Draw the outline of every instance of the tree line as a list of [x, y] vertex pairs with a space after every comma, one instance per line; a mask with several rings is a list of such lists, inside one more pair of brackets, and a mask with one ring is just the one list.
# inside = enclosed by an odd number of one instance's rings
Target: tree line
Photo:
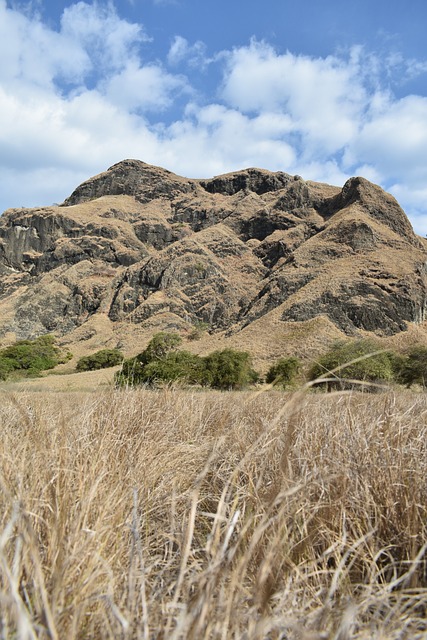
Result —
[[[250, 352], [227, 348], [215, 351], [205, 356], [199, 356], [181, 348], [182, 338], [176, 333], [161, 332], [154, 335], [144, 350], [135, 356], [126, 359], [119, 349], [103, 349], [79, 359], [75, 371], [88, 371], [121, 365], [114, 378], [116, 387], [123, 387], [139, 385], [154, 386], [166, 383], [176, 383], [221, 389], [241, 389], [257, 383], [266, 383], [282, 389], [291, 389], [307, 381], [316, 381], [316, 386], [330, 390], [364, 386], [373, 389], [378, 385], [394, 383], [409, 386], [417, 384], [427, 388], [427, 347], [417, 345], [404, 354], [381, 348], [374, 340], [366, 339], [340, 341], [333, 343], [329, 350], [307, 366], [295, 356], [282, 357], [272, 364], [263, 378], [253, 367]], [[54, 336], [47, 335], [31, 340], [23, 340], [0, 350], [0, 380], [21, 377], [35, 376], [71, 359], [73, 355], [67, 351], [63, 352], [56, 344]]]
[[[427, 384], [427, 347], [417, 346], [404, 355], [381, 347], [373, 340], [365, 339], [335, 342], [328, 351], [308, 366], [295, 356], [282, 357], [270, 366], [264, 378], [253, 368], [250, 353], [229, 348], [215, 351], [203, 357], [179, 348], [183, 340], [177, 333], [160, 332], [153, 337], [144, 351], [133, 357], [123, 360], [121, 369], [115, 374], [116, 386], [127, 386], [142, 385], [153, 386], [164, 383], [178, 382], [188, 385], [197, 385], [219, 389], [241, 389], [257, 383], [265, 382], [281, 389], [291, 389], [306, 381], [317, 381], [315, 385], [331, 390], [364, 386], [373, 389], [378, 385], [394, 383], [410, 386], [416, 383], [426, 388]], [[99, 359], [102, 350], [88, 359], [93, 363]], [[117, 358], [116, 351], [114, 365]]]

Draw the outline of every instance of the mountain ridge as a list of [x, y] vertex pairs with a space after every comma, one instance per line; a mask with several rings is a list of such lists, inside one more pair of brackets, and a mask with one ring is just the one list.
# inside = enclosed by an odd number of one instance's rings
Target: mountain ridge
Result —
[[[410, 222], [392, 195], [361, 177], [350, 178], [342, 189], [284, 173], [251, 168], [206, 179], [190, 179], [136, 160], [124, 160], [79, 185], [61, 205], [28, 209], [8, 209], [0, 219], [0, 339], [26, 338], [52, 332], [81, 354], [99, 346], [120, 346], [130, 353], [156, 330], [171, 329], [188, 335], [196, 324], [209, 328], [209, 334], [192, 348], [203, 350], [208, 343], [245, 345], [250, 332], [259, 359], [268, 358], [288, 336], [313, 325], [324, 328], [306, 332], [315, 349], [335, 337], [372, 333], [380, 337], [392, 337], [424, 326], [427, 315], [427, 242], [414, 234]], [[275, 344], [262, 346], [265, 330], [274, 338]]]

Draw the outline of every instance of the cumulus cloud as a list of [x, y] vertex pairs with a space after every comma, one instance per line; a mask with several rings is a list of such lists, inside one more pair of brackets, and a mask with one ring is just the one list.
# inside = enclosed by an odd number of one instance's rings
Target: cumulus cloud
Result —
[[125, 66], [128, 58], [138, 56], [138, 46], [141, 42], [149, 40], [141, 26], [119, 18], [112, 4], [89, 4], [85, 2], [79, 2], [64, 9], [61, 21], [61, 36], [79, 46], [87, 55], [90, 62], [89, 68], [96, 66], [97, 70], [106, 72], [119, 71]]
[[106, 97], [110, 102], [130, 111], [138, 111], [142, 112], [147, 110], [162, 111], [173, 103], [174, 93], [189, 91], [186, 79], [166, 73], [159, 64], [151, 64], [140, 67], [136, 60], [130, 60], [120, 73], [115, 75], [106, 82], [104, 88]]
[[193, 67], [206, 67], [208, 63], [212, 61], [207, 58], [206, 51], [206, 46], [202, 41], [197, 41], [191, 46], [188, 40], [179, 35], [174, 38], [168, 53], [167, 58], [169, 65], [176, 66], [184, 62]]
[[87, 54], [78, 43], [51, 30], [41, 23], [39, 19], [32, 19], [21, 13], [7, 8], [5, 1], [0, 1], [0, 47], [2, 63], [0, 67], [0, 81], [3, 86], [8, 86], [13, 91], [17, 91], [22, 87], [31, 91], [33, 87], [52, 89], [54, 78], [60, 76], [68, 80], [72, 80], [79, 76], [89, 62]]
[[271, 46], [263, 42], [252, 41], [250, 46], [236, 49], [228, 55], [226, 73], [222, 94], [225, 100], [233, 106], [247, 113], [276, 112], [283, 112], [288, 114], [295, 124], [295, 128], [303, 138], [307, 152], [333, 153], [339, 149], [357, 133], [357, 125], [366, 102], [366, 91], [358, 75], [359, 64], [351, 59], [347, 61], [333, 56], [321, 59], [288, 53], [281, 55], [276, 53]]
[[423, 181], [427, 184], [427, 98], [419, 96], [408, 96], [398, 100], [389, 100], [382, 104], [381, 109], [373, 108], [362, 123], [359, 134], [349, 147], [346, 158], [348, 164], [353, 164], [356, 160], [370, 163], [374, 166], [378, 167], [383, 175], [388, 177], [388, 181], [403, 180], [413, 186]]
[[[119, 18], [111, 4], [103, 5], [80, 2], [64, 10], [59, 31], [55, 31], [42, 24], [38, 17], [31, 18], [15, 10], [8, 9], [4, 0], [0, 0], [0, 54], [4, 63], [0, 68], [0, 113], [2, 124], [0, 131], [1, 148], [0, 162], [9, 167], [12, 157], [21, 158], [24, 165], [37, 157], [41, 163], [53, 161], [55, 154], [58, 161], [64, 161], [64, 156], [78, 155], [83, 151], [79, 142], [95, 138], [95, 133], [103, 138], [99, 145], [104, 146], [108, 139], [114, 140], [112, 119], [128, 122], [128, 137], [132, 140], [134, 127], [146, 127], [146, 121], [137, 122], [132, 116], [133, 112], [148, 109], [162, 110], [172, 103], [174, 94], [187, 90], [186, 80], [181, 76], [168, 74], [160, 64], [143, 63], [138, 52], [138, 46], [147, 39], [141, 26], [131, 24]], [[85, 110], [79, 115], [78, 125], [74, 122], [76, 102]]]
[[[188, 176], [205, 177], [251, 165], [299, 174], [306, 178], [342, 185], [350, 175], [363, 175], [389, 189], [411, 215], [417, 230], [427, 232], [427, 154], [427, 96], [392, 94], [390, 76], [399, 83], [404, 75], [425, 73], [425, 62], [394, 57], [381, 59], [359, 46], [323, 58], [276, 51], [269, 43], [253, 41], [236, 49], [208, 54], [203, 42], [192, 43], [177, 34], [164, 61], [150, 57], [150, 39], [143, 26], [122, 19], [111, 3], [76, 2], [64, 10], [58, 30], [48, 26], [36, 15], [9, 8], [4, 0], [0, 0], [0, 207], [41, 204], [62, 200], [78, 183], [123, 158], [136, 157]], [[205, 93], [201, 74], [190, 74], [194, 69], [215, 70], [212, 78], [223, 77], [211, 95]]]

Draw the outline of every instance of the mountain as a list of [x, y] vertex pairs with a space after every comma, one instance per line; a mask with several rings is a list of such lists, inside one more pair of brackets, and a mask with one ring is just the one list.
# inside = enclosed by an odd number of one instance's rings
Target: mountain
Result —
[[205, 327], [201, 340], [191, 348], [201, 351], [225, 344], [250, 349], [258, 361], [299, 348], [303, 356], [317, 350], [336, 337], [370, 334], [391, 337], [423, 330], [427, 314], [427, 241], [415, 235], [405, 214], [392, 196], [362, 177], [350, 178], [342, 189], [282, 173], [252, 168], [204, 180], [186, 178], [136, 160], [125, 160], [78, 186], [62, 205], [28, 209], [8, 209], [0, 219], [0, 340], [4, 342], [53, 332], [78, 355], [105, 346], [119, 346], [130, 354], [141, 350], [154, 330], [173, 329], [191, 337], [194, 327]]

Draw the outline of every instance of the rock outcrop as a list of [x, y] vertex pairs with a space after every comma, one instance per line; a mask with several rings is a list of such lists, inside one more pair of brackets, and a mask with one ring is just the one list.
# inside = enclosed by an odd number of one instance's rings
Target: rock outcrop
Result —
[[61, 206], [32, 209], [10, 209], [0, 219], [0, 337], [26, 338], [52, 331], [72, 342], [97, 336], [98, 344], [119, 342], [132, 349], [134, 331], [175, 327], [183, 331], [198, 323], [208, 328], [211, 336], [222, 335], [237, 343], [250, 330], [260, 336], [270, 325], [285, 332], [297, 324], [310, 323], [321, 316], [336, 333], [352, 335], [365, 331], [386, 337], [406, 330], [413, 323], [423, 323], [427, 316], [427, 248], [424, 240], [415, 235], [406, 216], [393, 197], [363, 178], [351, 178], [341, 189], [283, 173], [251, 168], [206, 180], [191, 180], [135, 160], [125, 160], [80, 185]]

